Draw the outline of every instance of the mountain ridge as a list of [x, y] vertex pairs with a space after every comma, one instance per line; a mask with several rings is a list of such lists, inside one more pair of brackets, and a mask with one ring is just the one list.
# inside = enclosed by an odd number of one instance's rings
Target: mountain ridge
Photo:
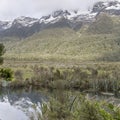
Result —
[[69, 11], [67, 10], [59, 10], [55, 11], [52, 13], [46, 16], [42, 16], [40, 19], [36, 18], [27, 17], [23, 16], [17, 18], [12, 21], [8, 22], [0, 21], [0, 37], [14, 37], [25, 38], [30, 36], [37, 32], [38, 32], [45, 29], [58, 27], [68, 27], [74, 30], [78, 30], [85, 24], [89, 24], [93, 23], [96, 19], [96, 18], [99, 14], [104, 12], [105, 13], [111, 15], [115, 15], [119, 16], [120, 14], [120, 2], [118, 1], [108, 1], [106, 2], [98, 2], [94, 4], [92, 9], [90, 11], [82, 13], [81, 11], [77, 10], [73, 10]]

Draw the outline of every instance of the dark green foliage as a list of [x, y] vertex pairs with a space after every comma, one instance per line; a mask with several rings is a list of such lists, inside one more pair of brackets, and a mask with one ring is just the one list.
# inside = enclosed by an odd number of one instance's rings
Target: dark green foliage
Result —
[[3, 62], [3, 57], [1, 57], [5, 52], [5, 48], [3, 44], [1, 42], [0, 44], [0, 64], [4, 63]]
[[4, 59], [2, 58], [4, 57], [0, 57], [0, 64], [2, 64]]
[[8, 68], [6, 69], [2, 68], [1, 70], [0, 68], [0, 77], [7, 81], [12, 81], [13, 77], [13, 71], [12, 70]]
[[5, 48], [3, 44], [1, 42], [0, 45], [0, 56], [2, 56], [5, 52]]

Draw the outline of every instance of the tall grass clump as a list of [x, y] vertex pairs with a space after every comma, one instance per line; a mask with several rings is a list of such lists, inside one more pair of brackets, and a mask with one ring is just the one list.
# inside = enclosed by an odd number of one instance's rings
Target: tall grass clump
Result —
[[[111, 103], [107, 103], [106, 101], [101, 101], [99, 102], [95, 100], [86, 99], [84, 96], [80, 95], [75, 96], [69, 94], [68, 96], [65, 96], [65, 92], [64, 95], [63, 94], [59, 94], [49, 101], [48, 104], [43, 104], [42, 107], [42, 114], [41, 119], [44, 120], [44, 119], [51, 120], [120, 120], [120, 107]], [[58, 98], [62, 98], [63, 99], [58, 99]], [[64, 91], [60, 91], [62, 92]]]
[[41, 67], [35, 66], [32, 68], [33, 72], [33, 76], [31, 79], [33, 85], [44, 87], [54, 89], [59, 89], [59, 84], [63, 86], [63, 89], [76, 89], [82, 91], [93, 90], [99, 92], [114, 92], [119, 91], [120, 87], [120, 81], [119, 83], [120, 78], [119, 71], [119, 67], [113, 68], [112, 68], [108, 66], [106, 68], [104, 67], [99, 66], [95, 67], [84, 67], [86, 68], [81, 67], [63, 68], [45, 67]]

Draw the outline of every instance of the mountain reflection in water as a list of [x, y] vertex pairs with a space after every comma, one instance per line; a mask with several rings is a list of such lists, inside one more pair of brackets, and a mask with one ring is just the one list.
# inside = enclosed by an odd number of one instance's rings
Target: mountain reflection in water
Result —
[[[34, 117], [34, 120], [37, 120], [37, 114], [38, 112], [41, 113], [41, 105], [42, 101], [46, 101], [47, 100], [45, 96], [40, 92], [36, 91], [28, 91], [26, 92], [25, 90], [19, 91], [12, 91], [8, 90], [4, 90], [3, 90], [1, 95], [0, 93], [0, 120], [30, 120], [31, 117]], [[36, 104], [37, 108], [35, 110], [34, 107]]]

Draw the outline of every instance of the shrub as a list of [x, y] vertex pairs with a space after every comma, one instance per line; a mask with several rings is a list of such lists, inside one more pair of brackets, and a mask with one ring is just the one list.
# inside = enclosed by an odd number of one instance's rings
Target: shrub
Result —
[[6, 80], [7, 81], [12, 81], [13, 77], [13, 71], [12, 70], [8, 68], [6, 69], [2, 68], [0, 71], [0, 77]]

